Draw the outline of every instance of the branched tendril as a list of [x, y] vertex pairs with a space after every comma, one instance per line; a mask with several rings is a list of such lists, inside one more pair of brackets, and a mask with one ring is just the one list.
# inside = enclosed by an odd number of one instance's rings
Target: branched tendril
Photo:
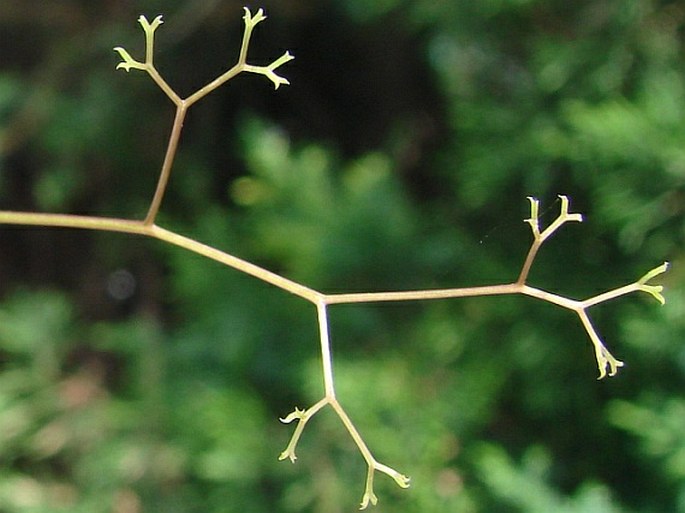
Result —
[[288, 51], [266, 67], [247, 64], [247, 53], [252, 32], [256, 25], [267, 18], [261, 8], [254, 14], [245, 7], [243, 38], [237, 63], [227, 71], [186, 98], [182, 98], [169, 86], [156, 69], [153, 61], [155, 32], [163, 23], [161, 15], [149, 22], [144, 15], [137, 19], [145, 34], [146, 48], [144, 61], [135, 60], [122, 46], [114, 48], [121, 58], [116, 69], [145, 71], [176, 106], [176, 114], [158, 184], [146, 217], [141, 220], [134, 220], [89, 216], [0, 211], [0, 223], [63, 227], [128, 233], [151, 237], [209, 258], [304, 299], [317, 307], [324, 392], [324, 397], [308, 409], [297, 408], [282, 419], [283, 423], [297, 423], [290, 441], [278, 459], [296, 461], [296, 446], [308, 421], [324, 407], [332, 408], [356, 445], [367, 465], [367, 474], [360, 509], [378, 503], [373, 487], [375, 473], [380, 472], [390, 477], [403, 489], [409, 486], [409, 478], [376, 460], [336, 396], [331, 357], [327, 307], [336, 304], [439, 299], [518, 294], [530, 296], [573, 311], [578, 315], [594, 347], [600, 378], [615, 375], [623, 363], [611, 355], [602, 342], [587, 312], [593, 306], [635, 291], [646, 292], [664, 305], [663, 286], [648, 283], [668, 269], [668, 263], [664, 263], [648, 272], [635, 282], [580, 301], [551, 293], [528, 285], [529, 273], [541, 245], [565, 223], [583, 221], [580, 213], [569, 213], [569, 199], [560, 195], [561, 206], [559, 215], [544, 230], [539, 225], [539, 200], [529, 197], [530, 217], [524, 221], [530, 225], [533, 239], [517, 280], [507, 284], [448, 289], [346, 294], [325, 294], [225, 252], [158, 226], [155, 222], [168, 181], [176, 153], [185, 115], [190, 106], [241, 72], [257, 73], [266, 76], [277, 88], [290, 82], [276, 73], [277, 69], [294, 58]]

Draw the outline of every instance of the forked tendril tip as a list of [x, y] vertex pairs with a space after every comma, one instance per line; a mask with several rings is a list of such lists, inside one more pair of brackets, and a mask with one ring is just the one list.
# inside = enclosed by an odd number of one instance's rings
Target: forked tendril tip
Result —
[[662, 285], [648, 285], [647, 282], [654, 277], [666, 272], [670, 266], [669, 262], [664, 262], [664, 263], [646, 273], [643, 277], [638, 280], [637, 285], [640, 290], [648, 293], [654, 297], [661, 305], [664, 305], [666, 301], [664, 297], [661, 293], [664, 288]]

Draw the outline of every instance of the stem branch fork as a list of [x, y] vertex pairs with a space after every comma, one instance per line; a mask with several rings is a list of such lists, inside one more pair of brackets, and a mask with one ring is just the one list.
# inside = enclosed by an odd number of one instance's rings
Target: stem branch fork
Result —
[[268, 66], [248, 65], [247, 56], [251, 36], [255, 26], [267, 18], [261, 8], [254, 14], [245, 7], [243, 36], [237, 63], [221, 75], [186, 98], [181, 98], [159, 73], [154, 64], [154, 38], [156, 30], [163, 24], [162, 16], [155, 17], [151, 22], [143, 15], [137, 19], [145, 35], [145, 60], [135, 60], [123, 47], [114, 47], [121, 59], [116, 68], [129, 72], [133, 70], [145, 71], [175, 105], [176, 113], [157, 186], [146, 216], [141, 220], [26, 212], [0, 211], [0, 224], [34, 225], [129, 233], [153, 238], [214, 260], [308, 301], [316, 307], [319, 332], [324, 394], [320, 400], [307, 409], [296, 408], [280, 421], [287, 424], [297, 422], [291, 440], [278, 459], [296, 461], [296, 447], [309, 420], [326, 406], [332, 408], [356, 445], [368, 468], [360, 510], [379, 501], [373, 490], [375, 472], [380, 472], [390, 477], [402, 488], [409, 487], [409, 478], [376, 459], [336, 396], [327, 313], [328, 305], [341, 304], [440, 299], [519, 294], [530, 296], [573, 311], [577, 314], [593, 345], [600, 378], [615, 375], [623, 363], [612, 356], [604, 345], [587, 313], [588, 309], [601, 303], [637, 291], [647, 292], [663, 305], [662, 286], [648, 283], [668, 269], [668, 263], [664, 263], [648, 272], [635, 282], [580, 301], [551, 293], [526, 284], [530, 270], [542, 244], [567, 222], [582, 222], [581, 213], [569, 213], [569, 199], [560, 195], [561, 205], [559, 216], [545, 228], [541, 229], [538, 214], [540, 201], [529, 196], [530, 217], [524, 221], [530, 225], [533, 239], [516, 282], [497, 285], [393, 292], [325, 294], [228, 253], [159, 226], [155, 223], [172, 169], [187, 111], [195, 103], [241, 72], [261, 74], [270, 80], [276, 89], [290, 82], [275, 71], [294, 57], [287, 51]]

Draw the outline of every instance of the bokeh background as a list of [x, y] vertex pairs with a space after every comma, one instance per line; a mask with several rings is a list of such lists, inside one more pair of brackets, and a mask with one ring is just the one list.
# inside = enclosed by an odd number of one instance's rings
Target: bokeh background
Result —
[[[590, 312], [612, 353], [627, 363], [618, 376], [599, 381], [590, 342], [574, 314], [528, 298], [510, 297], [331, 307], [332, 339], [338, 396], [378, 459], [411, 476], [412, 488], [403, 491], [382, 474], [377, 477], [378, 512], [515, 512], [538, 513], [685, 512], [685, 330], [683, 274], [685, 223], [685, 2], [648, 0], [266, 0], [249, 8], [264, 7], [269, 18], [255, 29], [248, 61], [266, 65], [289, 49], [297, 58], [279, 69], [292, 83], [277, 90], [262, 76], [243, 74], [190, 109], [159, 223], [328, 293], [494, 284], [515, 281], [530, 241], [528, 195], [540, 198], [546, 223], [559, 213], [558, 194], [567, 194], [586, 222], [567, 225], [545, 245], [531, 273], [531, 284], [578, 299], [632, 282], [666, 259], [674, 264], [663, 278], [668, 302], [663, 308], [644, 293], [595, 307]], [[309, 424], [300, 443], [297, 464], [276, 461], [293, 431], [277, 419], [318, 400], [323, 392], [314, 308], [310, 304], [205, 259], [158, 242], [119, 234], [8, 226], [0, 228], [0, 513], [348, 512], [356, 510], [363, 491], [365, 465], [334, 413], [324, 410]], [[145, 42], [136, 18], [163, 14], [165, 23], [157, 32], [156, 66], [180, 95], [188, 95], [235, 63], [242, 33], [243, 3], [230, 0], [0, 1], [0, 208], [142, 218], [152, 196], [173, 117], [173, 106], [144, 73], [116, 71], [118, 45], [140, 58]]]

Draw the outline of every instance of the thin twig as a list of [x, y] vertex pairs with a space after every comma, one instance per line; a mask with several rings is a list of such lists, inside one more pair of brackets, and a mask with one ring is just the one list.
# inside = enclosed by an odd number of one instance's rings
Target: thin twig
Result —
[[409, 487], [409, 478], [376, 460], [347, 413], [336, 398], [327, 307], [336, 304], [433, 300], [485, 296], [522, 294], [571, 310], [578, 315], [594, 347], [600, 378], [614, 375], [624, 363], [612, 356], [601, 340], [587, 312], [590, 307], [635, 291], [648, 292], [663, 305], [662, 286], [648, 284], [649, 280], [667, 270], [666, 262], [648, 272], [636, 282], [620, 287], [581, 301], [575, 300], [527, 285], [529, 273], [543, 243], [567, 222], [583, 220], [579, 213], [569, 213], [568, 197], [562, 196], [559, 216], [541, 232], [538, 216], [539, 200], [529, 197], [531, 214], [525, 221], [530, 225], [533, 239], [516, 282], [484, 286], [422, 290], [325, 294], [228, 253], [155, 224], [169, 180], [187, 111], [196, 102], [241, 72], [259, 73], [271, 80], [276, 88], [290, 82], [273, 71], [293, 58], [288, 51], [268, 66], [255, 66], [247, 63], [247, 52], [253, 28], [266, 17], [261, 9], [254, 15], [245, 7], [245, 27], [237, 63], [227, 71], [183, 100], [169, 85], [154, 66], [154, 32], [163, 23], [160, 15], [150, 22], [143, 16], [138, 19], [146, 38], [145, 62], [136, 61], [122, 46], [115, 48], [123, 60], [117, 67], [129, 71], [135, 69], [145, 71], [176, 106], [176, 112], [164, 160], [155, 192], [144, 220], [138, 220], [62, 214], [0, 211], [0, 224], [44, 226], [118, 232], [150, 237], [209, 258], [308, 301], [316, 306], [325, 396], [307, 410], [296, 409], [281, 420], [286, 423], [298, 422], [288, 445], [278, 458], [296, 461], [296, 446], [308, 421], [323, 408], [330, 405], [350, 435], [368, 466], [365, 490], [361, 504], [362, 509], [378, 501], [373, 489], [374, 473], [378, 471], [387, 474], [401, 487]]

